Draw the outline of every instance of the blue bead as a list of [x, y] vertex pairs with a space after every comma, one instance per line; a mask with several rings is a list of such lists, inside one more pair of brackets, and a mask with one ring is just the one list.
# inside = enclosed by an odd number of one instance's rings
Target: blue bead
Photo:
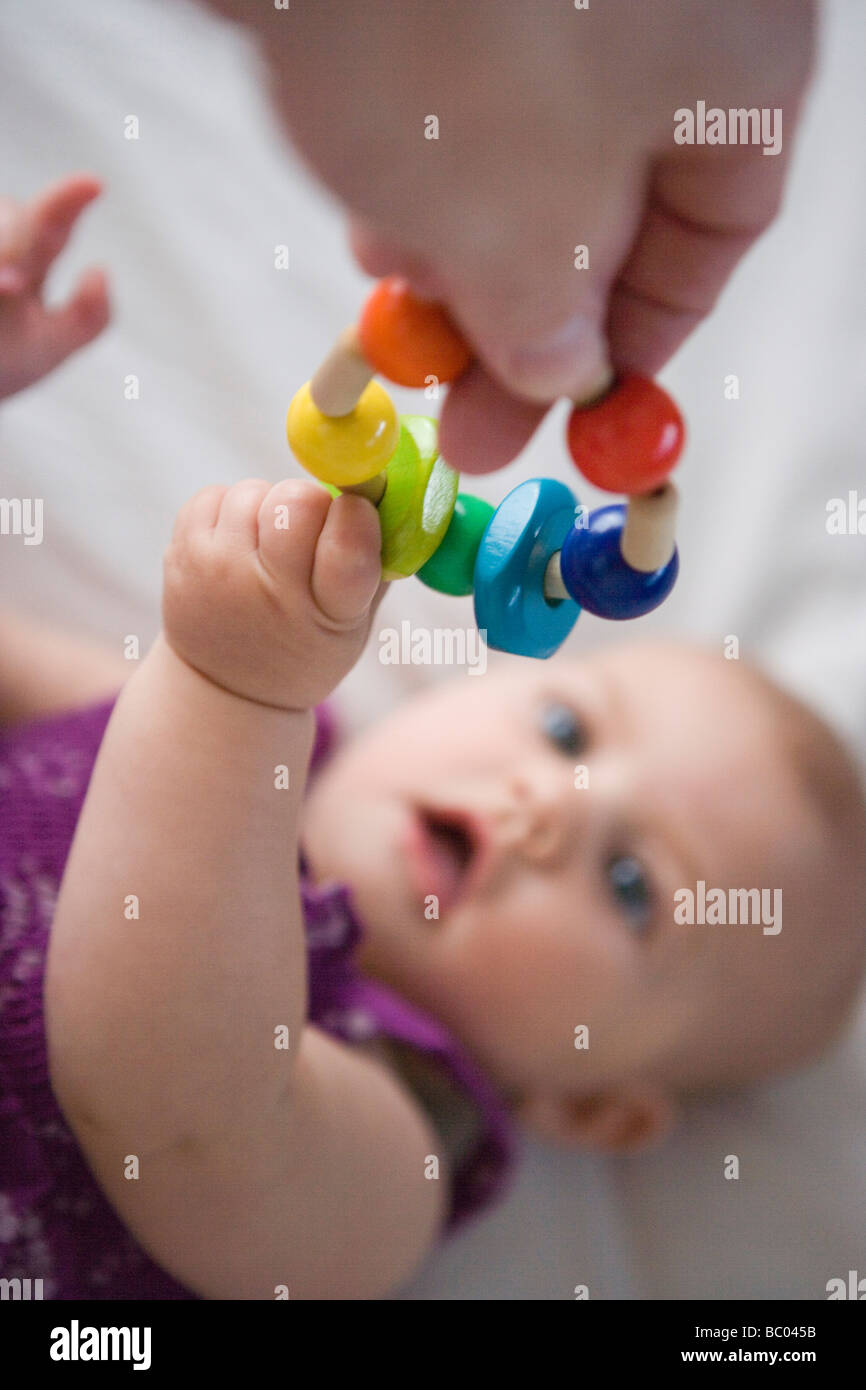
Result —
[[588, 611], [603, 618], [617, 620], [636, 618], [649, 612], [662, 603], [673, 587], [680, 567], [676, 548], [667, 564], [652, 573], [633, 570], [621, 556], [620, 543], [626, 515], [626, 505], [616, 503], [591, 512], [586, 525], [573, 527], [564, 541], [560, 563], [563, 582], [575, 601]]
[[543, 591], [545, 572], [550, 556], [560, 549], [573, 524], [578, 500], [564, 484], [550, 479], [534, 479], [518, 485], [503, 500], [490, 519], [480, 543], [474, 571], [474, 601], [476, 621], [490, 647], [515, 654], [539, 658], [549, 658], [566, 639], [581, 610], [572, 600], [547, 601]]

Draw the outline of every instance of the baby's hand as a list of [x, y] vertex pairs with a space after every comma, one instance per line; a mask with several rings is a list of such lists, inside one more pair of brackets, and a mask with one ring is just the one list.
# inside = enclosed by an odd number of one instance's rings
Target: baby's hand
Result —
[[163, 618], [167, 641], [181, 658], [212, 681], [240, 697], [287, 710], [306, 710], [325, 698], [356, 663], [366, 640], [376, 603], [384, 589], [380, 559], [381, 534], [375, 508], [360, 496], [342, 495], [334, 500], [320, 485], [293, 479], [273, 485], [261, 480], [247, 480], [230, 487], [212, 486], [198, 493], [181, 509], [165, 559]]
[[102, 192], [99, 181], [88, 175], [74, 175], [60, 181], [25, 205], [8, 198], [0, 198], [0, 399], [29, 387], [98, 335], [110, 318], [105, 276], [98, 268], [86, 271], [71, 298], [63, 307], [48, 309], [42, 302], [42, 288], [50, 267], [65, 244], [83, 208]]

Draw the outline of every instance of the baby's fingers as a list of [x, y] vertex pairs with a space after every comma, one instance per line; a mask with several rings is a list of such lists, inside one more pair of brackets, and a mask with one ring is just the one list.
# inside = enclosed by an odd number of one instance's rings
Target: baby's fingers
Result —
[[215, 484], [202, 488], [182, 505], [176, 517], [171, 538], [173, 543], [181, 544], [191, 536], [212, 531], [216, 524], [223, 498], [229, 490], [227, 486]]
[[91, 175], [75, 175], [57, 182], [35, 198], [26, 209], [26, 247], [20, 259], [20, 265], [29, 284], [38, 288], [44, 280], [51, 265], [66, 244], [73, 228], [82, 211], [103, 190], [100, 181]]
[[9, 197], [0, 197], [0, 293], [18, 293], [26, 286], [26, 275], [19, 262], [27, 250], [28, 242], [28, 211], [19, 203]]
[[82, 276], [69, 302], [61, 307], [46, 313], [40, 327], [42, 373], [46, 373], [64, 361], [67, 357], [93, 340], [107, 324], [109, 316], [109, 304], [105, 277], [99, 269], [91, 269]]
[[333, 501], [323, 487], [305, 480], [287, 479], [272, 487], [263, 501], [258, 516], [259, 550], [261, 561], [273, 581], [284, 591], [297, 584], [308, 590], [318, 609], [332, 622], [350, 624], [366, 615], [381, 583], [380, 531], [375, 509], [362, 498], [344, 494]]
[[380, 589], [381, 579], [381, 533], [376, 509], [362, 497], [344, 493], [332, 502], [316, 547], [311, 586], [315, 602], [328, 617], [337, 622], [354, 622], [367, 614]]
[[270, 488], [260, 505], [257, 520], [259, 554], [262, 565], [274, 583], [282, 591], [296, 584], [306, 589], [310, 586], [316, 545], [330, 508], [330, 496], [324, 489], [308, 480], [285, 479]]

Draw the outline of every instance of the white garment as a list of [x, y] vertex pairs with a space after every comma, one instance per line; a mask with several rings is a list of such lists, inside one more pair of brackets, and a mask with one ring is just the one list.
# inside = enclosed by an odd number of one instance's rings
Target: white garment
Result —
[[[295, 472], [283, 436], [286, 403], [360, 305], [368, 283], [351, 265], [338, 210], [289, 154], [260, 93], [253, 50], [237, 30], [183, 0], [7, 1], [0, 10], [0, 190], [24, 198], [65, 173], [86, 169], [104, 178], [108, 192], [88, 213], [49, 285], [62, 296], [83, 267], [98, 262], [110, 271], [115, 317], [108, 333], [46, 381], [0, 408], [1, 494], [45, 499], [45, 543], [30, 547], [5, 537], [0, 548], [3, 600], [120, 643], [131, 632], [147, 643], [158, 625], [161, 554], [180, 504], [202, 484]], [[639, 630], [690, 634], [719, 646], [729, 633], [866, 749], [866, 537], [828, 535], [826, 502], [865, 485], [863, 384], [866, 365], [866, 279], [862, 271], [866, 158], [862, 141], [866, 13], [857, 0], [831, 0], [819, 79], [808, 107], [784, 215], [738, 271], [715, 312], [663, 375], [689, 420], [690, 442], [682, 468], [681, 576], [673, 597]], [[404, 1296], [426, 1298], [571, 1298], [582, 1283], [593, 1297], [823, 1297], [827, 1279], [864, 1265], [866, 1048], [854, 1038], [820, 1067], [740, 1100], [697, 1107], [692, 1124], [654, 1157], [612, 1161], [572, 1157], [531, 1146], [512, 1201], [438, 1254]], [[381, 665], [375, 641], [340, 692], [347, 720], [362, 722], [445, 671]], [[522, 477], [546, 473], [579, 485], [562, 443], [564, 408], [557, 408], [517, 463], [469, 486], [495, 502]], [[471, 622], [471, 601], [445, 598], [412, 581], [391, 587], [380, 622], [453, 626]], [[569, 647], [622, 639], [622, 628], [582, 615]], [[723, 1158], [740, 1155], [741, 1180], [723, 1180]], [[426, 410], [416, 393], [395, 392], [399, 409]], [[288, 246], [290, 269], [275, 270], [275, 248]], [[729, 373], [739, 377], [739, 400], [724, 396]], [[139, 139], [124, 138], [128, 116], [138, 117]], [[124, 398], [130, 377], [138, 378], [140, 398]]]

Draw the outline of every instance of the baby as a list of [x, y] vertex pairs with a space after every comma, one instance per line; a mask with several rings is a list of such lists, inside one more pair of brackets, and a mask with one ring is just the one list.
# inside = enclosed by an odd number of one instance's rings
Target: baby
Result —
[[501, 670], [433, 689], [334, 753], [324, 702], [361, 655], [381, 593], [378, 515], [361, 497], [332, 498], [314, 482], [254, 480], [200, 491], [180, 512], [165, 562], [162, 633], [115, 700], [70, 710], [117, 684], [113, 668], [7, 622], [0, 679], [0, 781], [5, 799], [0, 849], [0, 1122], [3, 1126], [3, 1275], [47, 1276], [51, 1297], [377, 1298], [400, 1286], [442, 1235], [500, 1196], [514, 1165], [514, 1118], [550, 1140], [616, 1151], [661, 1140], [689, 1092], [740, 1084], [793, 1066], [829, 1046], [849, 1014], [862, 972], [866, 810], [845, 752], [821, 721], [744, 663], [678, 644], [629, 645], [579, 660], [504, 661]]

